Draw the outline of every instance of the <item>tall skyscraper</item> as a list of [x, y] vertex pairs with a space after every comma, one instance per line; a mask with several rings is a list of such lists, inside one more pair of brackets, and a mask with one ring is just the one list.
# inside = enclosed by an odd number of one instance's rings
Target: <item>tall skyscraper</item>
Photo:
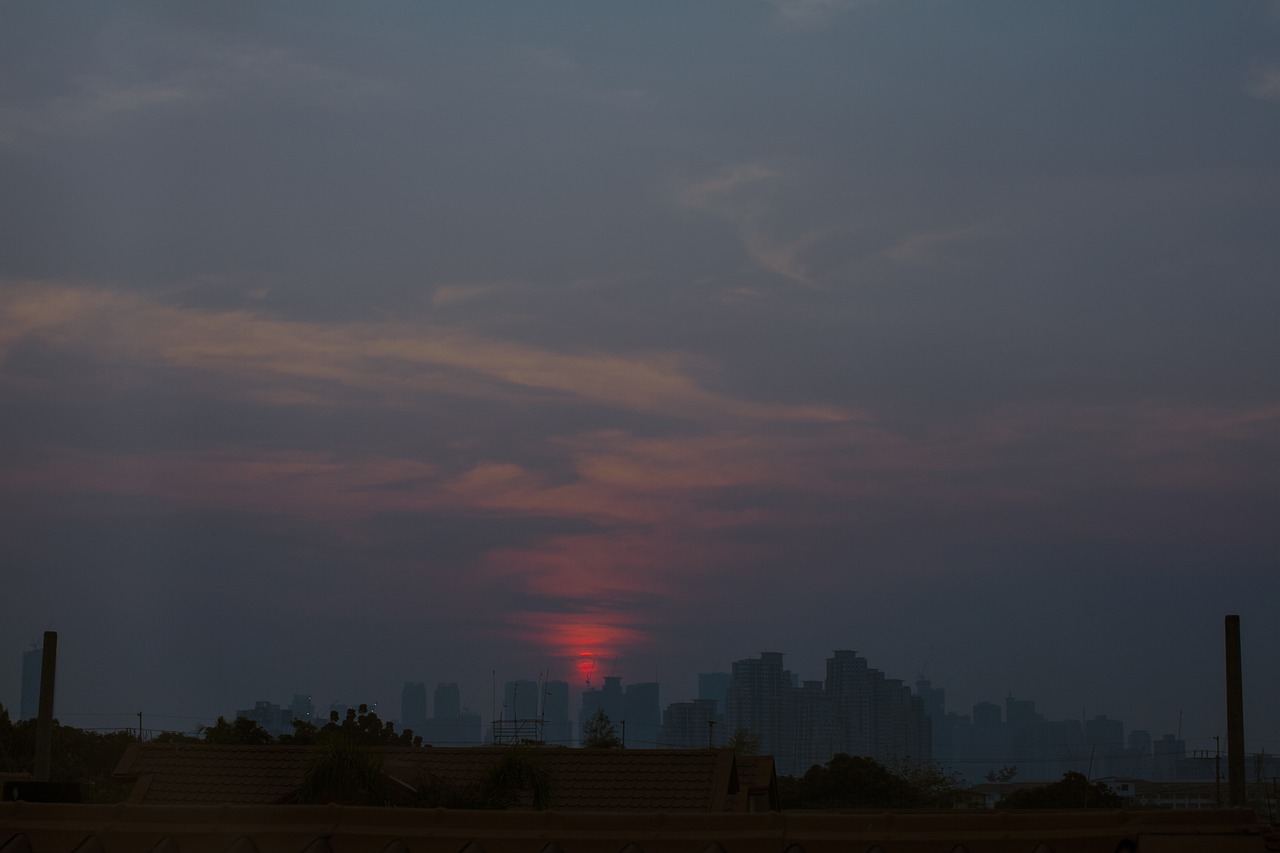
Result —
[[437, 684], [434, 693], [434, 717], [448, 719], [458, 717], [461, 712], [460, 693], [457, 683], [442, 683]]
[[563, 746], [573, 746], [573, 730], [569, 702], [569, 683], [562, 681], [548, 681], [544, 686], [543, 711], [543, 741], [548, 744]]
[[620, 723], [625, 714], [625, 702], [620, 676], [606, 676], [602, 687], [583, 691], [578, 722], [579, 737], [581, 737], [587, 722], [595, 715], [598, 710], [602, 710], [621, 735]]
[[625, 746], [629, 748], [655, 748], [658, 744], [658, 733], [661, 723], [661, 709], [659, 699], [660, 684], [654, 682], [630, 684], [626, 686], [624, 698]]
[[730, 736], [742, 729], [760, 739], [760, 753], [778, 755], [783, 731], [782, 702], [791, 685], [791, 673], [783, 669], [783, 654], [778, 652], [765, 652], [757, 659], [744, 659], [733, 663], [730, 684], [726, 699], [726, 718]]
[[294, 694], [288, 709], [293, 713], [293, 719], [315, 724], [315, 710], [311, 695], [299, 694]]
[[659, 747], [664, 748], [697, 749], [723, 746], [726, 739], [723, 714], [717, 714], [715, 699], [700, 698], [690, 702], [671, 703], [663, 712], [662, 725], [659, 732]]
[[22, 666], [22, 676], [19, 719], [24, 720], [36, 719], [39, 714], [39, 700], [43, 654], [43, 649], [33, 644], [31, 649], [23, 653]]
[[698, 673], [698, 699], [716, 701], [716, 713], [722, 716], [725, 712], [726, 698], [731, 678], [731, 674], [727, 672]]
[[406, 682], [403, 687], [401, 697], [401, 713], [400, 726], [401, 730], [410, 729], [416, 734], [424, 733], [427, 723], [427, 697], [425, 684], [421, 682]]
[[540, 718], [540, 692], [537, 682], [529, 680], [506, 681], [504, 688], [503, 718], [509, 720], [534, 720]]

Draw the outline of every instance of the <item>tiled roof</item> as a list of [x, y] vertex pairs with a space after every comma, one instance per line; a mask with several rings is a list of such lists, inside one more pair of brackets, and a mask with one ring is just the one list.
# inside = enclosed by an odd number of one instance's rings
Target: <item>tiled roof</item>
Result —
[[[746, 800], [740, 797], [734, 754], [726, 750], [639, 750], [542, 748], [537, 756], [550, 773], [554, 788], [554, 804], [556, 809], [696, 811], [723, 811], [746, 808]], [[261, 804], [288, 802], [299, 788], [312, 748], [280, 745], [216, 746], [201, 744], [132, 744], [116, 769], [116, 775], [138, 780], [129, 802], [160, 805]], [[382, 748], [370, 750], [382, 758], [384, 772], [411, 787], [422, 773], [459, 785], [477, 783], [496, 760], [511, 751], [507, 747], [471, 749], [419, 748]]]
[[968, 851], [975, 853], [1104, 853], [1133, 848], [1142, 853], [1266, 853], [1265, 833], [1252, 810], [1192, 811], [1054, 811], [917, 813], [911, 812], [712, 814], [645, 812], [482, 812], [461, 810], [327, 806], [167, 806], [51, 804], [17, 802], [0, 804], [0, 853], [395, 853], [768, 853], [849, 853], [880, 849], [884, 853]]

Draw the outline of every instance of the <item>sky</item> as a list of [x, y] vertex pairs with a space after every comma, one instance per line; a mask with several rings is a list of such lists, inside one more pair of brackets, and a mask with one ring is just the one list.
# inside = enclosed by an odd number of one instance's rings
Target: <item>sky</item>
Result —
[[396, 717], [403, 681], [458, 681], [465, 704], [489, 717], [495, 684], [518, 678], [660, 680], [663, 704], [695, 696], [697, 675], [773, 650], [803, 679], [822, 679], [832, 649], [854, 649], [892, 677], [944, 686], [950, 711], [1014, 694], [1054, 720], [1104, 714], [1204, 749], [1224, 730], [1223, 616], [1241, 615], [1248, 749], [1280, 752], [1280, 622], [1280, 5], [1264, 3], [1068, 3], [812, 0], [612, 3], [5, 3], [0, 26], [0, 704], [17, 708], [22, 652], [47, 629], [59, 631], [58, 716], [71, 725], [189, 728], [258, 701], [372, 702]]

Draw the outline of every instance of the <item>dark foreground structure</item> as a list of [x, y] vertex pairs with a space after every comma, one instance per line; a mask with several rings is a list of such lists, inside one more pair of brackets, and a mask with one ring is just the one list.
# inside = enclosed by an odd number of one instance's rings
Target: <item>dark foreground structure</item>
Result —
[[1252, 810], [1188, 811], [1109, 811], [898, 813], [722, 813], [499, 811], [282, 805], [209, 806], [89, 805], [16, 802], [0, 804], [0, 853], [866, 853], [1113, 853], [1120, 850], [1141, 853], [1265, 853], [1269, 847]]

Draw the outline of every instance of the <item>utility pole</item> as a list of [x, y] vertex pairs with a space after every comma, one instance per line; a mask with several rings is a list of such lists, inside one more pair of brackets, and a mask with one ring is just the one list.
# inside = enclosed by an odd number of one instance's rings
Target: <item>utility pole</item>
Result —
[[1232, 807], [1244, 807], [1246, 798], [1246, 778], [1243, 710], [1240, 619], [1239, 615], [1226, 615], [1225, 620], [1226, 686], [1229, 800]]
[[710, 749], [714, 748], [714, 741], [713, 732], [715, 723], [714, 719], [707, 719], [708, 731], [708, 748]]
[[1222, 807], [1222, 800], [1221, 783], [1222, 779], [1221, 766], [1221, 752], [1220, 735], [1215, 735], [1215, 783], [1216, 805]]
[[143, 711], [138, 711], [137, 716], [139, 721], [138, 728], [138, 740], [140, 744], [143, 739]]
[[51, 769], [52, 734], [55, 693], [57, 646], [57, 631], [45, 631], [43, 637], [43, 646], [41, 662], [41, 674], [36, 735], [36, 753], [34, 759], [34, 779], [39, 782], [49, 782]]

